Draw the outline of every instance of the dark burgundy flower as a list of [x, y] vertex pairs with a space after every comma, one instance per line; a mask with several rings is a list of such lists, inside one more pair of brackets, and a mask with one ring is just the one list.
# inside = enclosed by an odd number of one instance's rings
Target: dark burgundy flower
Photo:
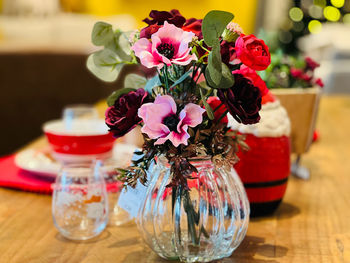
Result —
[[232, 61], [237, 58], [236, 52], [235, 49], [235, 43], [233, 42], [222, 41], [221, 46], [221, 52], [222, 62], [226, 64], [230, 69], [233, 66], [229, 63]]
[[122, 95], [115, 101], [114, 105], [108, 108], [105, 113], [105, 121], [110, 130], [113, 134], [115, 138], [123, 136], [135, 127], [139, 123], [142, 121], [137, 113], [142, 104], [149, 102], [147, 92], [141, 88]]
[[177, 27], [182, 27], [186, 21], [186, 19], [182, 16], [178, 10], [174, 9], [169, 12], [165, 11], [161, 11], [153, 10], [150, 12], [149, 17], [152, 19], [147, 18], [143, 20], [143, 21], [149, 25], [163, 25], [166, 20], [169, 24], [173, 24]]
[[218, 96], [222, 102], [224, 102], [227, 108], [230, 113], [239, 123], [248, 124], [253, 124], [259, 122], [260, 118], [259, 112], [261, 108], [261, 103], [262, 97], [261, 92], [259, 88], [254, 86], [252, 82], [248, 79], [239, 74], [235, 74], [235, 83], [231, 88], [227, 89], [218, 89]]
[[191, 19], [186, 20], [185, 24], [182, 27], [183, 30], [195, 33], [198, 38], [201, 39], [203, 38], [202, 31], [201, 26], [202, 28], [202, 19], [199, 20], [194, 18], [189, 18]]
[[150, 39], [152, 34], [156, 33], [159, 29], [161, 26], [156, 24], [155, 25], [151, 25], [142, 29], [141, 28], [140, 34], [140, 38], [145, 38]]
[[319, 67], [320, 65], [320, 64], [316, 62], [310, 57], [306, 57], [305, 60], [307, 69], [311, 69], [312, 71], [316, 69], [315, 68]]

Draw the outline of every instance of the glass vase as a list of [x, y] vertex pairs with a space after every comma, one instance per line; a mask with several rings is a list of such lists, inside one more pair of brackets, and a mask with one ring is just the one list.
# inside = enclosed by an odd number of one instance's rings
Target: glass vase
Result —
[[192, 158], [188, 161], [197, 169], [187, 181], [187, 185], [169, 186], [172, 178], [171, 168], [166, 158], [161, 156], [149, 172], [150, 182], [144, 199], [139, 211], [137, 221], [139, 230], [145, 241], [160, 257], [171, 260], [179, 259], [184, 262], [207, 262], [230, 256], [239, 245], [245, 236], [248, 227], [250, 210], [248, 200], [243, 186], [235, 170], [230, 166], [224, 164], [223, 160], [213, 162], [211, 157]]

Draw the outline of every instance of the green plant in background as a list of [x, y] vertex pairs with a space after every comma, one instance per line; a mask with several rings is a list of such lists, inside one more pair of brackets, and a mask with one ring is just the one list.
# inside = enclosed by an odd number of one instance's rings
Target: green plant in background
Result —
[[269, 89], [286, 88], [308, 88], [312, 87], [316, 85], [322, 87], [323, 87], [323, 81], [319, 78], [315, 78], [314, 74], [314, 70], [320, 65], [309, 57], [298, 56], [294, 56], [288, 55], [283, 53], [281, 49], [277, 49], [274, 53], [271, 53], [271, 63], [269, 67], [264, 71], [259, 72], [259, 74], [264, 81]]

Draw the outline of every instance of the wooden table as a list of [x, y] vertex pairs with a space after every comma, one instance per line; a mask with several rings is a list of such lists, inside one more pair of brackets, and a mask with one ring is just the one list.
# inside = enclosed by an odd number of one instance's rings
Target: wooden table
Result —
[[[311, 151], [304, 156], [303, 164], [311, 170], [311, 178], [308, 182], [291, 177], [284, 201], [274, 216], [251, 220], [246, 238], [231, 258], [225, 259], [219, 262], [260, 262], [350, 262], [350, 114], [350, 97], [324, 97], [321, 102], [318, 124], [318, 128], [321, 136], [320, 140], [312, 146]], [[36, 262], [89, 262], [93, 263], [100, 262], [166, 262], [158, 257], [145, 246], [139, 236], [135, 225], [131, 223], [121, 227], [109, 227], [98, 237], [92, 240], [84, 242], [77, 242], [66, 240], [58, 233], [53, 224], [51, 216], [51, 197], [42, 195], [5, 189], [0, 189], [0, 262], [19, 262], [23, 263]], [[38, 146], [42, 147], [46, 142], [41, 139], [28, 147]]]

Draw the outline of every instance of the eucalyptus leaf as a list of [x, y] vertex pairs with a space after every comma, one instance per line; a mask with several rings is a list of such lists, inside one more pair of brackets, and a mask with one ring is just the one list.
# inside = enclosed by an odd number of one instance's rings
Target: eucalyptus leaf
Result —
[[130, 61], [132, 60], [131, 51], [131, 46], [128, 40], [126, 34], [120, 31], [116, 31], [113, 38], [105, 46], [105, 48], [110, 50], [117, 54], [117, 55], [121, 60], [126, 61]]
[[154, 87], [161, 86], [162, 84], [162, 82], [161, 82], [158, 74], [156, 75], [152, 78], [148, 80], [145, 87], [143, 88], [150, 94], [151, 94]]
[[117, 64], [119, 64], [119, 58], [116, 53], [108, 49], [105, 49], [95, 52], [93, 57], [94, 61], [95, 64], [102, 67], [112, 67]]
[[183, 82], [186, 78], [187, 79], [192, 72], [192, 69], [190, 69], [190, 70], [183, 74], [180, 78], [176, 80], [170, 88], [172, 88]]
[[137, 89], [146, 87], [147, 79], [139, 75], [135, 74], [128, 74], [125, 79], [124, 82], [124, 88], [132, 88]]
[[234, 18], [233, 14], [229, 12], [215, 10], [211, 10], [204, 18], [202, 24], [202, 28], [203, 36], [205, 43], [209, 46], [213, 46], [218, 39], [221, 35], [229, 22]]
[[218, 89], [226, 89], [232, 87], [234, 84], [234, 77], [229, 69], [226, 64], [222, 63], [222, 74], [221, 72], [222, 77], [219, 84], [218, 85], [213, 81], [209, 72], [208, 71], [208, 67], [206, 70], [206, 78], [209, 85], [210, 86], [213, 88]]
[[215, 87], [218, 87], [220, 83], [222, 76], [222, 63], [220, 51], [220, 44], [218, 39], [217, 39], [210, 53], [209, 52], [208, 63], [206, 70], [206, 75], [210, 75], [209, 76]]
[[212, 109], [209, 104], [208, 104], [204, 95], [201, 87], [199, 85], [199, 87], [201, 98], [203, 102], [203, 104], [205, 108], [209, 119], [212, 120], [214, 119], [214, 114]]
[[123, 64], [119, 64], [112, 66], [102, 66], [99, 64], [95, 64], [101, 60], [98, 59], [100, 59], [96, 53], [93, 53], [88, 57], [87, 62], [87, 68], [97, 77], [104, 81], [108, 82], [112, 82], [116, 80], [123, 66]]
[[104, 22], [96, 22], [94, 26], [92, 31], [91, 40], [92, 38], [92, 43], [97, 46], [102, 46], [106, 44], [111, 41], [111, 40], [114, 36], [112, 25], [109, 24]]
[[107, 104], [109, 107], [113, 106], [115, 102], [121, 95], [126, 94], [130, 92], [136, 90], [132, 88], [124, 88], [113, 92], [107, 99]]

